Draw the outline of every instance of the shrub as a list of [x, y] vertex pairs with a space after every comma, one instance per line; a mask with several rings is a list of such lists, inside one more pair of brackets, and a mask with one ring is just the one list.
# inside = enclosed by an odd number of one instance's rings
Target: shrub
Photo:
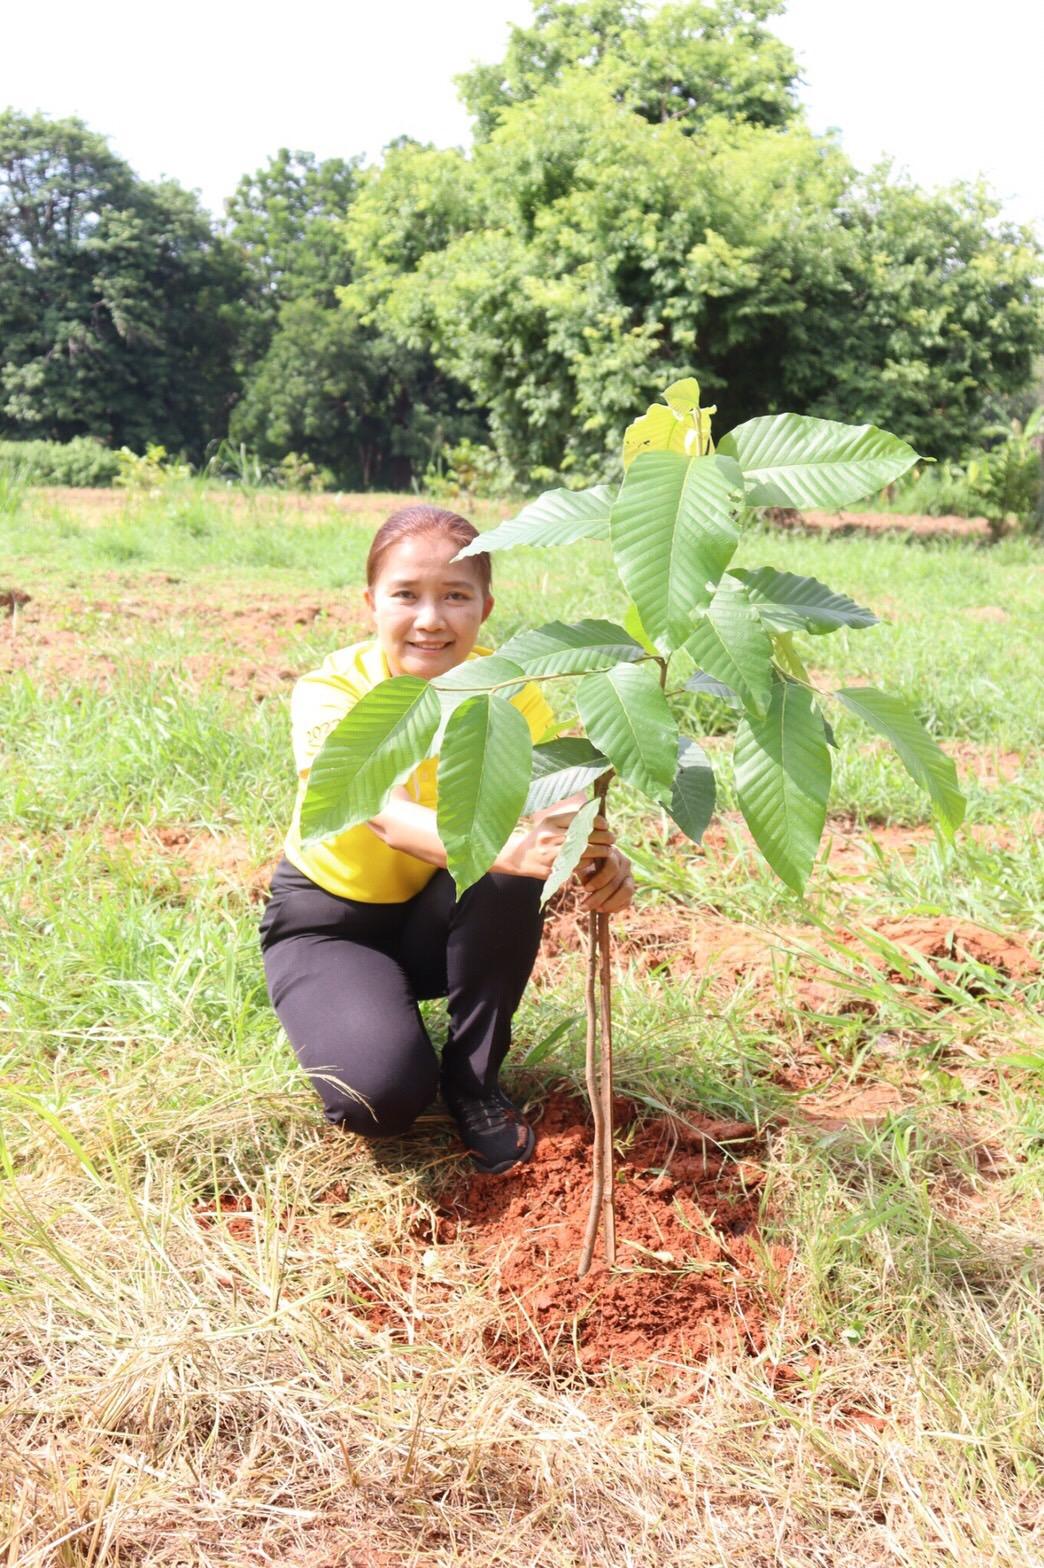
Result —
[[169, 484], [183, 481], [191, 477], [191, 465], [172, 458], [162, 444], [148, 444], [144, 455], [137, 455], [127, 447], [123, 447], [115, 454], [119, 469], [114, 483], [121, 488], [139, 491], [156, 491]]
[[43, 486], [106, 487], [114, 481], [119, 471], [118, 455], [90, 437], [77, 437], [65, 443], [42, 440], [20, 441], [0, 441], [0, 467], [15, 470], [23, 484]]
[[1018, 420], [1012, 420], [1010, 427], [1002, 427], [995, 433], [1002, 437], [996, 444], [973, 454], [966, 469], [969, 488], [981, 512], [989, 521], [992, 533], [996, 537], [1014, 527], [1036, 529], [1041, 522], [1042, 476], [1041, 432], [1044, 408], [1037, 408], [1023, 426]]

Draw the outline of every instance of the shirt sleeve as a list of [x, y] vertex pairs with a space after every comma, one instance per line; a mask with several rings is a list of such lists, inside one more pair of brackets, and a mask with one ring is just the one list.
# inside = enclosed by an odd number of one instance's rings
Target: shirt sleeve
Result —
[[328, 659], [321, 667], [298, 680], [291, 695], [291, 735], [295, 765], [300, 777], [305, 777], [327, 736], [359, 699], [360, 693], [355, 683], [348, 677], [336, 671]]

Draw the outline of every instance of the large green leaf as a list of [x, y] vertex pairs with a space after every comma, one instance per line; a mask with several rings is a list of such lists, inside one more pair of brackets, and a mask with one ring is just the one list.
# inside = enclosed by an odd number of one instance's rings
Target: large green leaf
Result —
[[919, 456], [912, 447], [895, 436], [872, 425], [855, 426], [789, 413], [757, 417], [735, 428], [718, 443], [718, 452], [734, 457], [745, 475], [747, 505], [824, 508], [843, 506], [867, 496], [905, 473]]
[[552, 867], [551, 873], [545, 882], [540, 902], [544, 905], [566, 881], [575, 869], [586, 846], [601, 804], [596, 797], [580, 809], [568, 828], [562, 847]]
[[301, 833], [306, 844], [338, 834], [376, 815], [393, 787], [402, 782], [425, 755], [440, 720], [439, 697], [426, 680], [406, 675], [389, 678], [368, 691], [329, 734], [312, 766], [301, 812]]
[[739, 699], [731, 687], [712, 676], [703, 670], [695, 672], [685, 683], [684, 690], [717, 697], [727, 702], [734, 707], [741, 706]]
[[694, 611], [695, 627], [685, 645], [686, 651], [704, 672], [716, 678], [737, 694], [745, 706], [756, 716], [763, 716], [768, 710], [773, 686], [771, 642], [744, 588], [730, 577], [723, 579], [709, 605]]
[[587, 739], [580, 737], [565, 737], [533, 747], [532, 755], [532, 776], [524, 808], [525, 815], [546, 808], [570, 796], [587, 789], [610, 767], [610, 763]]
[[618, 625], [602, 620], [586, 620], [573, 624], [553, 622], [534, 630], [520, 633], [503, 644], [497, 657], [508, 659], [525, 671], [528, 677], [581, 673], [612, 668], [616, 663], [646, 658], [646, 650]]
[[759, 720], [745, 715], [738, 726], [735, 743], [735, 784], [740, 807], [753, 836], [772, 868], [795, 891], [801, 892], [815, 860], [824, 825], [831, 778], [830, 755], [821, 719], [814, 709], [811, 691], [790, 681], [780, 680], [774, 686], [768, 714]]
[[862, 719], [892, 744], [909, 774], [930, 795], [939, 824], [946, 836], [951, 838], [964, 819], [966, 802], [959, 788], [954, 762], [943, 753], [918, 718], [900, 698], [871, 687], [859, 687], [838, 691], [836, 695], [848, 709]]
[[680, 737], [678, 747], [678, 765], [675, 777], [669, 813], [681, 830], [695, 843], [699, 843], [713, 815], [715, 800], [715, 778], [710, 762], [703, 750], [695, 741], [687, 737]]
[[589, 738], [612, 763], [619, 775], [651, 798], [670, 808], [673, 792], [677, 747], [677, 726], [651, 665], [619, 664], [611, 672], [589, 675], [579, 684], [576, 701], [579, 713]]
[[454, 711], [446, 727], [438, 767], [437, 830], [447, 853], [448, 868], [456, 884], [458, 897], [488, 870], [519, 820], [527, 792], [531, 761], [531, 738], [525, 718], [511, 703], [496, 695], [473, 696]]
[[816, 579], [778, 571], [770, 567], [752, 569], [735, 568], [728, 575], [741, 583], [764, 623], [776, 631], [805, 630], [813, 634], [826, 634], [845, 626], [862, 629], [879, 623], [873, 611], [860, 606], [847, 596], [833, 591]]
[[475, 539], [453, 558], [459, 560], [480, 553], [487, 553], [523, 545], [548, 546], [570, 543], [583, 538], [608, 536], [610, 511], [616, 487], [599, 485], [583, 491], [557, 489], [546, 492], [515, 516]]
[[709, 601], [738, 543], [735, 502], [742, 489], [742, 479], [733, 461], [715, 455], [689, 458], [674, 452], [655, 451], [638, 454], [628, 471], [612, 511], [611, 539], [618, 572], [637, 609], [647, 635], [660, 647], [670, 651], [682, 645], [691, 632], [690, 610]]

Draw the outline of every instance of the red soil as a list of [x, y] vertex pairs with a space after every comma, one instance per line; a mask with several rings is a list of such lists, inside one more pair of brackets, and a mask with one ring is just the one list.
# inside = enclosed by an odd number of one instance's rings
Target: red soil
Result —
[[861, 533], [912, 535], [919, 536], [980, 537], [986, 539], [990, 537], [989, 523], [983, 518], [966, 518], [950, 515], [936, 517], [913, 515], [842, 511], [836, 514], [819, 511], [799, 511], [774, 507], [766, 513], [772, 523], [783, 528], [795, 528], [842, 535]]
[[[934, 962], [941, 981], [953, 981], [952, 964], [982, 964], [1003, 979], [1022, 981], [1039, 974], [1040, 965], [1023, 937], [944, 917], [867, 920], [858, 930], [838, 926], [830, 938], [816, 927], [777, 924], [766, 930], [728, 920], [700, 908], [671, 904], [633, 908], [612, 920], [614, 966], [672, 979], [706, 981], [719, 997], [747, 983], [759, 994], [753, 1001], [754, 1011], [772, 1011], [777, 1004], [775, 977], [786, 973], [788, 995], [811, 1012], [841, 1013], [864, 1009], [868, 1004], [842, 983], [848, 973], [857, 982], [876, 973], [917, 986], [926, 1005], [934, 999], [931, 979], [916, 972], [910, 981], [906, 959], [893, 961], [873, 944], [875, 935], [913, 954]], [[568, 888], [553, 902], [534, 974], [536, 984], [554, 984], [564, 964], [586, 954], [587, 918], [577, 907], [579, 894]], [[971, 995], [976, 991], [975, 976], [963, 982]]]
[[545, 1104], [533, 1162], [499, 1178], [472, 1174], [445, 1198], [439, 1240], [465, 1240], [471, 1257], [489, 1266], [491, 1289], [501, 1309], [496, 1330], [487, 1334], [487, 1353], [494, 1362], [532, 1368], [579, 1366], [588, 1371], [655, 1358], [692, 1362], [712, 1355], [758, 1353], [765, 1345], [765, 1317], [774, 1314], [789, 1256], [785, 1248], [761, 1242], [756, 1227], [761, 1168], [740, 1156], [756, 1132], [748, 1124], [716, 1123], [699, 1114], [638, 1124], [633, 1105], [617, 1104], [617, 1268], [606, 1268], [600, 1237], [592, 1268], [582, 1281], [576, 1275], [589, 1204], [592, 1130], [586, 1106], [570, 1094], [556, 1091]]
[[[134, 591], [111, 598], [73, 595], [11, 599], [19, 590], [0, 591], [0, 614], [6, 601], [12, 624], [0, 639], [0, 673], [27, 672], [36, 680], [81, 681], [105, 690], [122, 670], [148, 659], [153, 672], [165, 673], [194, 689], [219, 681], [226, 687], [246, 692], [256, 700], [288, 690], [309, 665], [298, 648], [301, 632], [321, 621], [330, 648], [353, 641], [365, 622], [358, 593], [243, 598], [242, 588], [216, 583], [207, 587], [206, 596], [164, 573], [141, 578]], [[204, 645], [203, 650], [155, 652], [150, 641], [153, 627], [166, 628], [176, 624]]]

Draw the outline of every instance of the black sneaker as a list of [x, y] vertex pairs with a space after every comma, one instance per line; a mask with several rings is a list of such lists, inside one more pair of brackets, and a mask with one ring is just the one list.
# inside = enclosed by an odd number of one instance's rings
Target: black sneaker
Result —
[[498, 1086], [480, 1096], [457, 1088], [443, 1078], [442, 1097], [454, 1120], [476, 1168], [485, 1173], [500, 1174], [530, 1160], [535, 1146], [535, 1134], [516, 1106]]

